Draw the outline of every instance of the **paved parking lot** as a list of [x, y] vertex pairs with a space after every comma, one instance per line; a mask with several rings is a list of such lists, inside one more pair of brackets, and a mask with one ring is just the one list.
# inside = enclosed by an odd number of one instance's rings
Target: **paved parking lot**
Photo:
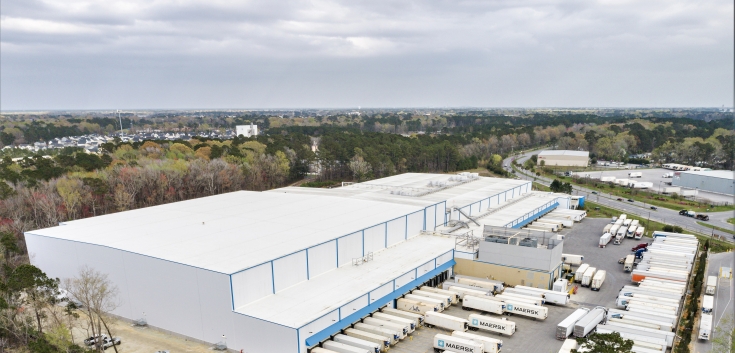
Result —
[[[661, 168], [655, 168], [651, 169], [633, 169], [629, 170], [625, 169], [615, 169], [593, 172], [575, 172], [574, 175], [585, 176], [589, 175], [592, 178], [598, 178], [601, 176], [613, 176], [619, 179], [624, 179], [628, 178], [628, 173], [635, 172], [640, 172], [643, 176], [640, 178], [633, 178], [637, 182], [649, 182], [653, 183], [653, 187], [648, 190], [655, 192], [662, 192], [661, 188], [669, 186], [664, 183], [671, 183], [673, 179], [671, 178], [663, 178], [662, 176], [666, 173], [673, 172], [673, 171]], [[732, 202], [732, 195], [717, 194], [699, 190], [698, 197], [704, 198], [716, 202]]]
[[[599, 305], [614, 307], [617, 294], [622, 286], [630, 282], [630, 275], [624, 272], [616, 260], [631, 253], [630, 248], [644, 240], [625, 239], [621, 245], [609, 244], [605, 249], [597, 246], [603, 228], [610, 220], [587, 218], [565, 233], [564, 253], [579, 254], [584, 255], [584, 262], [608, 272], [606, 280], [599, 292], [580, 287], [576, 295], [572, 295], [573, 302], [567, 307], [548, 305], [549, 315], [546, 320], [538, 321], [520, 316], [509, 316], [508, 319], [516, 323], [517, 332], [510, 337], [484, 331], [478, 331], [473, 333], [503, 340], [502, 352], [535, 353], [557, 353], [563, 342], [555, 339], [556, 326], [578, 307], [593, 307]], [[438, 333], [452, 333], [441, 329], [423, 327], [416, 331], [412, 337], [397, 344], [391, 351], [397, 353], [418, 353], [433, 352], [432, 343], [434, 335]], [[445, 313], [459, 317], [467, 318], [470, 312], [462, 310], [460, 306], [451, 306]]]

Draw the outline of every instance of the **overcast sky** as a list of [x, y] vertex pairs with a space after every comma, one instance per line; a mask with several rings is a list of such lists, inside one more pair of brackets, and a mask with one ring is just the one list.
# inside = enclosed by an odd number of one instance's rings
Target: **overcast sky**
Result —
[[733, 104], [733, 0], [392, 0], [2, 0], [0, 19], [0, 110], [66, 109], [115, 109], [345, 107], [611, 107], [716, 107]]

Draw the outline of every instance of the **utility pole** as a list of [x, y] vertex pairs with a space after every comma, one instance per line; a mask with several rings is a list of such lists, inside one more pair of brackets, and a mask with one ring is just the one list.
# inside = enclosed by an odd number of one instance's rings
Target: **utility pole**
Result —
[[122, 138], [123, 132], [123, 127], [121, 119], [120, 110], [118, 109], [117, 111], [120, 125], [121, 129], [120, 128], [121, 136]]

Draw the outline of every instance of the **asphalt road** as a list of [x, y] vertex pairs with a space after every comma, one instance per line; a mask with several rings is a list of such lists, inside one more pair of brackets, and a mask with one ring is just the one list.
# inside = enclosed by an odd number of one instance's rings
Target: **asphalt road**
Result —
[[[703, 234], [718, 234], [723, 236], [728, 242], [733, 242], [733, 236], [727, 233], [718, 231], [711, 228], [702, 226], [697, 223], [695, 219], [679, 215], [677, 210], [672, 210], [660, 207], [656, 210], [651, 210], [650, 205], [636, 201], [635, 202], [619, 201], [609, 195], [599, 194], [592, 194], [593, 190], [581, 187], [573, 186], [573, 194], [578, 195], [586, 196], [586, 200], [594, 202], [607, 207], [613, 208], [625, 213], [633, 214], [640, 217], [665, 224], [679, 226], [685, 229], [697, 232]], [[521, 164], [533, 154], [537, 154], [540, 150], [536, 150], [507, 158], [503, 161], [503, 165], [509, 170], [511, 161], [517, 159]], [[525, 180], [535, 181], [548, 186], [552, 180], [542, 177], [530, 177], [531, 173], [527, 171], [528, 175], [521, 173], [516, 173], [517, 176]], [[715, 218], [719, 220], [733, 217], [733, 211], [708, 213], [711, 218]]]
[[[735, 288], [733, 285], [733, 279], [728, 280], [722, 278], [718, 278], [718, 283], [717, 290], [715, 294], [715, 302], [713, 310], [714, 315], [713, 320], [713, 327], [717, 327], [722, 321], [724, 316], [730, 319], [735, 319], [732, 314], [735, 313], [733, 300], [735, 299]], [[727, 253], [711, 254], [709, 258], [708, 268], [707, 272], [709, 276], [718, 276], [720, 267], [728, 267], [733, 268], [735, 265], [735, 256], [729, 252]], [[711, 341], [703, 341], [694, 339], [700, 333], [696, 327], [693, 334], [694, 347], [694, 353], [700, 353], [712, 351], [712, 346]]]

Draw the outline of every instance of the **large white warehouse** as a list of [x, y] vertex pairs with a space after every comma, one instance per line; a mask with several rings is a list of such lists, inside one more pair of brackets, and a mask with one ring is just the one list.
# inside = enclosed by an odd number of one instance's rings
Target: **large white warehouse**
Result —
[[693, 171], [675, 172], [672, 182], [672, 185], [686, 188], [695, 189], [717, 193], [729, 195], [735, 194], [735, 172], [724, 170], [710, 170], [706, 171]]
[[[207, 342], [220, 342], [224, 334], [228, 348], [253, 353], [302, 353], [363, 317], [425, 282], [443, 278], [451, 272], [455, 257], [472, 258], [475, 251], [458, 247], [452, 233], [433, 231], [453, 219], [484, 216], [495, 226], [518, 228], [554, 207], [569, 208], [568, 197], [528, 197], [532, 184], [527, 181], [478, 177], [475, 173], [459, 175], [425, 174], [404, 174], [329, 190], [291, 187], [264, 192], [236, 192], [63, 223], [59, 226], [26, 232], [25, 236], [32, 262], [53, 277], [66, 278], [75, 276], [81, 266], [87, 265], [107, 274], [119, 289], [120, 307], [113, 313], [127, 319], [146, 318], [149, 325]], [[516, 203], [524, 205], [523, 210], [510, 211], [509, 207]]]

